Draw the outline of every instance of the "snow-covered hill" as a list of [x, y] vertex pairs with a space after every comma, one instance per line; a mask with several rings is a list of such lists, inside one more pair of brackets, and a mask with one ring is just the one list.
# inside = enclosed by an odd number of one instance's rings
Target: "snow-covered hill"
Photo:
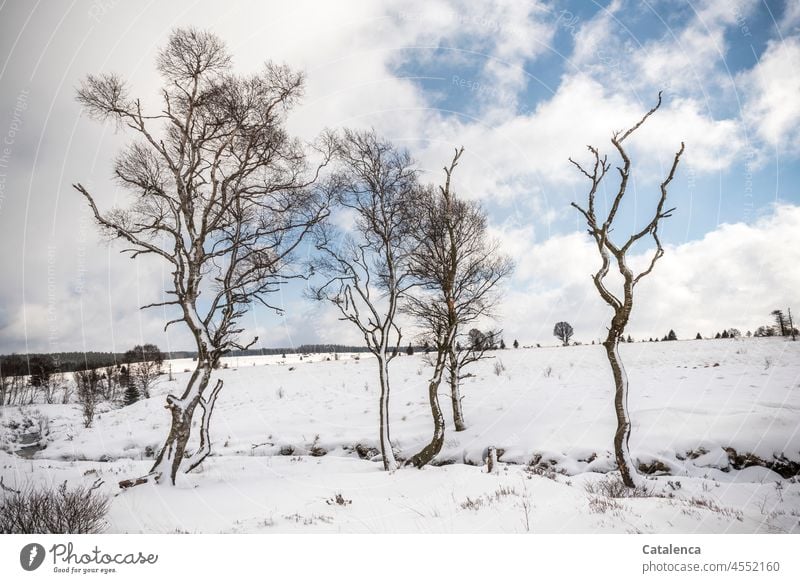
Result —
[[[215, 455], [174, 488], [142, 485], [113, 498], [110, 531], [188, 532], [317, 530], [350, 531], [580, 531], [713, 532], [800, 531], [800, 483], [790, 475], [800, 462], [800, 344], [778, 339], [749, 339], [623, 344], [622, 352], [631, 382], [632, 454], [653, 475], [648, 481], [649, 496], [620, 499], [604, 495], [614, 467], [611, 449], [614, 427], [612, 382], [601, 346], [504, 350], [476, 366], [463, 387], [467, 432], [453, 432], [446, 386], [440, 390], [449, 428], [438, 466], [387, 473], [363, 454], [378, 445], [376, 364], [367, 356], [344, 355], [338, 360], [317, 355], [300, 359], [299, 355], [230, 359], [218, 375], [226, 381], [211, 424]], [[0, 467], [6, 482], [104, 479], [112, 493], [118, 480], [144, 473], [169, 426], [162, 395], [181, 388], [192, 362], [173, 361], [174, 382], [162, 380], [151, 399], [127, 407], [102, 409], [91, 428], [84, 430], [78, 405], [39, 405], [4, 408], [0, 424], [0, 447], [13, 452], [19, 433], [8, 429], [25, 417], [47, 424], [46, 447], [29, 460], [0, 452]], [[400, 458], [409, 457], [426, 443], [432, 429], [425, 386], [429, 370], [422, 355], [401, 356], [392, 362], [391, 433]], [[501, 471], [487, 475], [482, 462], [487, 446], [503, 449]]]

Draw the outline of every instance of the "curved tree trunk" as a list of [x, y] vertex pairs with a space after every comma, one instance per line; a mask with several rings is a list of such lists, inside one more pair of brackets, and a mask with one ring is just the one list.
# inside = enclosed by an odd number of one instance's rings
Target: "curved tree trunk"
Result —
[[617, 422], [617, 427], [614, 439], [614, 446], [616, 461], [621, 473], [622, 480], [627, 487], [635, 487], [639, 479], [629, 449], [629, 439], [631, 431], [631, 423], [628, 410], [628, 379], [619, 354], [619, 337], [613, 326], [604, 344], [609, 362], [611, 367], [615, 385], [615, 411]]
[[199, 435], [200, 439], [199, 448], [189, 457], [184, 460], [186, 467], [185, 471], [188, 473], [198, 466], [211, 452], [211, 443], [209, 431], [211, 415], [218, 395], [223, 385], [223, 381], [219, 378], [214, 388], [211, 392], [208, 398], [200, 397], [199, 404], [203, 411], [200, 426], [200, 430]]
[[[124, 480], [119, 483], [120, 487], [125, 488], [144, 483], [152, 479], [157, 483], [164, 483], [165, 476], [169, 475], [169, 483], [174, 485], [178, 472], [182, 469], [187, 472], [197, 467], [210, 452], [211, 446], [208, 434], [208, 429], [213, 406], [222, 384], [221, 379], [212, 391], [208, 399], [204, 399], [203, 394], [207, 387], [212, 373], [212, 366], [210, 362], [198, 359], [198, 364], [180, 398], [168, 394], [166, 407], [171, 412], [171, 425], [167, 438], [160, 449], [148, 474], [144, 477], [133, 480]], [[191, 434], [193, 416], [198, 405], [204, 409], [200, 432], [200, 446], [192, 456], [186, 456], [186, 450]]]
[[384, 467], [385, 470], [390, 471], [396, 470], [398, 466], [394, 454], [390, 438], [389, 427], [389, 385], [388, 362], [384, 354], [378, 354], [377, 357], [379, 368], [380, 392], [380, 400], [379, 404], [380, 414], [380, 430], [379, 439]]
[[441, 451], [444, 441], [444, 429], [445, 431], [444, 419], [438, 397], [438, 392], [445, 366], [444, 366], [446, 355], [440, 354], [435, 365], [434, 372], [429, 382], [429, 399], [434, 425], [434, 431], [430, 442], [418, 453], [412, 457], [408, 462], [418, 468], [420, 468], [429, 463]]

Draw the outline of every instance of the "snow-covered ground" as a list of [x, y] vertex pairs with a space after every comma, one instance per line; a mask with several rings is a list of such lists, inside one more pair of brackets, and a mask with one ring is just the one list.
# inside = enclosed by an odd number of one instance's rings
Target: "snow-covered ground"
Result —
[[[128, 407], [100, 409], [92, 428], [84, 429], [78, 405], [39, 405], [0, 408], [0, 471], [7, 484], [40, 481], [90, 482], [100, 476], [113, 497], [109, 532], [276, 532], [302, 530], [376, 532], [482, 531], [525, 532], [800, 532], [800, 478], [786, 478], [762, 466], [735, 469], [751, 463], [773, 462], [784, 475], [800, 461], [800, 344], [776, 338], [623, 344], [622, 353], [631, 382], [632, 454], [657, 474], [647, 479], [648, 496], [629, 498], [606, 497], [603, 486], [615, 477], [611, 446], [614, 429], [612, 382], [601, 346], [504, 350], [475, 367], [463, 387], [467, 432], [452, 432], [450, 403], [443, 385], [441, 399], [449, 426], [438, 466], [384, 473], [379, 462], [362, 458], [365, 451], [378, 446], [376, 363], [366, 355], [342, 355], [338, 361], [325, 355], [230, 358], [218, 375], [226, 381], [211, 423], [214, 455], [175, 488], [146, 485], [119, 493], [116, 481], [145, 473], [169, 426], [162, 396], [184, 384], [191, 361], [172, 361], [173, 383], [163, 379], [150, 398]], [[402, 356], [392, 362], [391, 433], [400, 458], [409, 457], [426, 443], [432, 429], [425, 385], [429, 370], [422, 355]], [[25, 425], [44, 426], [45, 448], [28, 460], [15, 455]], [[503, 449], [500, 471], [488, 475], [482, 462], [488, 445]]]

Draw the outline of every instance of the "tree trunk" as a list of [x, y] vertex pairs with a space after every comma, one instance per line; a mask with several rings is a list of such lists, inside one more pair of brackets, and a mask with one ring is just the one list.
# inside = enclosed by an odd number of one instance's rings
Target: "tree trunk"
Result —
[[200, 464], [211, 452], [211, 443], [209, 431], [210, 425], [210, 420], [217, 397], [223, 385], [223, 381], [219, 378], [214, 388], [211, 392], [208, 398], [200, 397], [199, 404], [203, 411], [200, 426], [200, 441], [198, 450], [185, 460], [187, 466], [185, 471], [188, 473]]
[[613, 325], [604, 344], [613, 375], [615, 386], [615, 409], [617, 424], [614, 440], [615, 457], [624, 483], [627, 487], [636, 487], [638, 480], [638, 476], [629, 451], [629, 440], [631, 429], [631, 423], [628, 410], [628, 379], [618, 351], [619, 336]]
[[450, 374], [449, 379], [455, 431], [459, 432], [467, 429], [464, 419], [462, 403], [462, 398], [460, 394], [460, 386], [458, 365], [455, 353], [451, 351], [449, 355], [450, 363]]
[[418, 453], [412, 457], [409, 463], [418, 468], [428, 464], [441, 451], [444, 441], [444, 419], [438, 397], [438, 392], [445, 366], [447, 355], [440, 352], [437, 359], [433, 374], [429, 382], [429, 399], [434, 425], [434, 431], [430, 442]]
[[221, 380], [213, 391], [208, 402], [204, 401], [202, 395], [206, 388], [211, 377], [212, 367], [210, 361], [198, 359], [198, 364], [190, 379], [184, 392], [180, 398], [169, 394], [166, 407], [171, 411], [171, 427], [166, 440], [156, 457], [153, 465], [147, 476], [139, 480], [119, 482], [121, 487], [129, 487], [152, 479], [158, 483], [162, 483], [166, 474], [169, 474], [169, 482], [174, 485], [178, 473], [184, 463], [190, 460], [185, 455], [191, 432], [193, 415], [198, 404], [202, 404], [204, 411], [201, 432], [201, 446], [192, 458], [187, 471], [197, 466], [210, 452], [210, 441], [208, 441], [208, 426], [214, 402], [221, 386]]
[[487, 451], [487, 460], [486, 458], [487, 466], [487, 473], [494, 473], [497, 466], [497, 450], [495, 446], [490, 446]]
[[389, 430], [389, 383], [388, 364], [384, 351], [377, 355], [379, 368], [380, 390], [380, 433], [379, 438], [384, 467], [385, 471], [392, 471], [397, 469], [397, 464], [392, 447]]

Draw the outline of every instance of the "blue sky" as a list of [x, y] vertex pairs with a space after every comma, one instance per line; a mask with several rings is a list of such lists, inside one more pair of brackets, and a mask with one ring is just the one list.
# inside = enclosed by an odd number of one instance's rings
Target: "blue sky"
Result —
[[[427, 180], [437, 181], [455, 145], [467, 148], [455, 182], [461, 196], [480, 200], [489, 214], [492, 234], [517, 264], [494, 325], [522, 343], [550, 342], [553, 322], [572, 317], [578, 340], [598, 338], [609, 315], [588, 282], [598, 260], [570, 203], [586, 199], [586, 185], [566, 158], [585, 160], [587, 142], [611, 154], [610, 134], [636, 121], [664, 90], [662, 109], [630, 140], [634, 173], [617, 232], [619, 236], [648, 220], [659, 184], [681, 140], [687, 147], [668, 197], [676, 213], [659, 228], [668, 253], [642, 288], [643, 299], [630, 325], [634, 336], [662, 335], [671, 327], [683, 338], [732, 326], [755, 329], [773, 307], [785, 307], [797, 300], [800, 214], [800, 8], [796, 2], [754, 0], [686, 2], [558, 2], [422, 0], [380, 2], [355, 1], [338, 4], [239, 2], [223, 7], [211, 2], [176, 2], [169, 5], [81, 2], [45, 8], [41, 3], [2, 4], [0, 139], [13, 133], [0, 202], [0, 244], [21, 253], [6, 256], [0, 290], [0, 352], [84, 348], [114, 351], [150, 339], [173, 349], [190, 347], [182, 331], [160, 332], [166, 315], [137, 311], [137, 306], [157, 299], [169, 275], [158, 262], [130, 262], [99, 238], [70, 182], [91, 184], [103, 208], [126, 203], [125, 193], [109, 180], [112, 158], [129, 137], [84, 117], [74, 99], [74, 87], [89, 72], [118, 71], [148, 107], [159, 107], [153, 59], [172, 27], [191, 25], [213, 30], [227, 42], [240, 72], [254, 70], [267, 57], [306, 71], [306, 98], [288, 119], [291, 132], [310, 141], [325, 128], [371, 127], [412, 152]], [[292, 283], [277, 300], [287, 310], [282, 318], [257, 309], [247, 320], [248, 333], [258, 334], [266, 347], [322, 341], [356, 342], [359, 337], [329, 310], [302, 298], [302, 285]], [[600, 200], [613, 195], [615, 181], [607, 180]], [[649, 247], [639, 246], [632, 261], [645, 261]]]
[[[797, 202], [800, 167], [793, 153], [774, 152], [770, 160], [758, 165], [748, 163], [747, 156], [738, 164], [718, 171], [697, 174], [692, 182], [677, 182], [669, 192], [672, 205], [691, 212], [677, 213], [672, 220], [664, 224], [664, 234], [671, 241], [686, 241], [700, 238], [720, 224], [751, 220], [779, 201]], [[453, 46], [408, 49], [401, 63], [394, 70], [397, 75], [411, 78], [431, 103], [456, 115], [481, 118], [484, 101], [496, 97], [498, 89], [485, 74], [486, 54]], [[569, 59], [575, 48], [575, 36], [582, 25], [606, 12], [606, 6], [592, 2], [564, 2], [545, 9], [546, 18], [555, 23], [555, 33], [540, 56], [522, 61], [518, 66], [524, 73], [524, 85], [514, 97], [500, 100], [518, 115], [529, 114], [553, 96], [563, 77], [573, 69]], [[725, 50], [720, 50], [713, 65], [716, 72], [733, 77], [756, 66], [770, 41], [781, 37], [777, 24], [785, 15], [785, 4], [781, 2], [756, 3], [736, 19], [737, 23], [724, 29]], [[640, 49], [650, 43], [668, 42], [697, 18], [697, 11], [688, 3], [627, 4], [631, 8], [614, 13], [614, 31], [624, 45]], [[738, 117], [740, 104], [731, 95], [701, 82], [692, 88], [692, 92], [708, 92], [708, 99], [705, 103], [709, 116], [721, 119]], [[551, 227], [555, 233], [574, 227], [574, 217], [565, 216]], [[612, 63], [625, 58], [623, 54], [609, 50], [600, 58]], [[487, 201], [494, 217], [502, 216], [508, 209]], [[503, 23], [490, 21], [487, 26], [501, 31]], [[648, 209], [643, 204], [637, 217], [644, 219]], [[564, 201], [558, 192], [551, 204], [558, 205]], [[651, 97], [661, 88], [653, 84]], [[458, 52], [457, 63], [448, 55]]]

